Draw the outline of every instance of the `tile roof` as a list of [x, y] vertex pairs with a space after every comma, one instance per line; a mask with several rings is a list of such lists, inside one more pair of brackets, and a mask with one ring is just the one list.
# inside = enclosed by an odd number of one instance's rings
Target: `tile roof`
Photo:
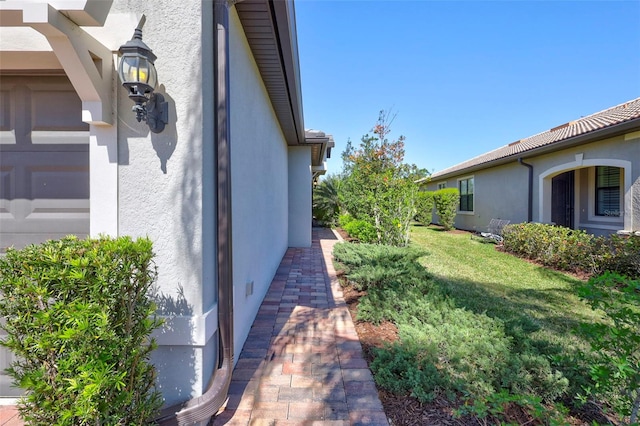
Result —
[[514, 156], [538, 148], [551, 145], [571, 138], [632, 120], [640, 118], [640, 97], [627, 102], [582, 118], [577, 119], [538, 134], [514, 142], [443, 170], [433, 173], [431, 177], [432, 180], [455, 172], [460, 172], [473, 167], [494, 162], [498, 160]]

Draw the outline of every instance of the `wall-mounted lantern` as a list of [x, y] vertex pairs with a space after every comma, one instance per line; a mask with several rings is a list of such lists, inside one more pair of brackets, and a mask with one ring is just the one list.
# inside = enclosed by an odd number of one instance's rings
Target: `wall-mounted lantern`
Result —
[[156, 57], [148, 46], [142, 41], [142, 28], [146, 20], [144, 14], [134, 32], [133, 38], [120, 47], [118, 52], [121, 57], [119, 62], [118, 73], [123, 86], [127, 89], [129, 96], [136, 104], [132, 109], [136, 114], [137, 122], [146, 121], [151, 131], [155, 133], [161, 133], [168, 122], [168, 108], [163, 96], [154, 92], [157, 82], [157, 74], [154, 64]]

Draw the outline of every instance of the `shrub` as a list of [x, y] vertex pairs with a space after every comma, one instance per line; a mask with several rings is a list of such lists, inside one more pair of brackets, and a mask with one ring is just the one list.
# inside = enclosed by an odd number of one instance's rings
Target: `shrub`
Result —
[[375, 243], [378, 239], [378, 234], [374, 226], [365, 220], [361, 219], [354, 219], [350, 216], [340, 216], [340, 225], [345, 232], [362, 243]]
[[635, 235], [631, 236], [626, 236], [612, 235], [608, 242], [609, 254], [604, 260], [603, 270], [615, 272], [633, 279], [640, 279], [640, 236]]
[[606, 271], [615, 272], [633, 278], [640, 278], [640, 237], [612, 235], [608, 237], [596, 237], [584, 231], [537, 223], [521, 223], [508, 225], [503, 230], [503, 246], [504, 250], [518, 256], [533, 260], [550, 267], [571, 272], [583, 272], [593, 275], [597, 275]]
[[604, 238], [596, 237], [581, 230], [572, 230], [568, 228], [536, 223], [521, 223], [508, 225], [503, 229], [503, 244], [504, 250], [519, 256], [539, 262], [546, 266], [566, 271], [593, 273], [600, 271], [603, 246]]
[[433, 192], [427, 191], [419, 191], [416, 195], [416, 209], [417, 211], [415, 219], [420, 223], [426, 226], [432, 223], [434, 204], [435, 204]]
[[161, 323], [152, 317], [156, 308], [147, 295], [156, 275], [152, 260], [152, 245], [148, 239], [110, 238], [79, 240], [74, 237], [67, 237], [59, 241], [52, 241], [18, 250], [10, 249], [0, 261], [0, 316], [7, 320], [1, 326], [8, 334], [2, 344], [18, 356], [8, 371], [15, 383], [27, 392], [18, 405], [23, 420], [32, 425], [68, 424], [143, 425], [161, 406], [160, 394], [155, 389], [155, 370], [148, 360], [155, 343], [149, 334]]
[[594, 308], [604, 311], [609, 322], [582, 324], [579, 331], [590, 343], [593, 351], [600, 357], [592, 362], [590, 370], [592, 378], [596, 384], [595, 389], [586, 389], [587, 393], [593, 392], [602, 396], [611, 403], [620, 415], [629, 419], [629, 424], [637, 424], [640, 405], [640, 330], [638, 326], [640, 322], [640, 281], [628, 279], [618, 274], [607, 273], [592, 278], [578, 289], [578, 294]]
[[405, 283], [411, 281], [415, 276], [426, 277], [426, 270], [415, 261], [426, 253], [422, 250], [410, 248], [403, 248], [373, 244], [355, 244], [341, 243], [335, 245], [333, 253], [335, 259], [343, 265], [349, 279], [357, 289], [364, 290], [376, 286], [384, 286], [400, 281]]
[[433, 196], [436, 209], [439, 219], [439, 223], [443, 226], [445, 230], [449, 230], [453, 228], [459, 202], [459, 192], [457, 188], [445, 188], [434, 192]]
[[418, 249], [342, 243], [334, 245], [334, 258], [345, 266], [346, 276], [354, 286], [368, 292], [359, 301], [357, 319], [376, 324], [384, 320], [394, 322], [398, 327], [398, 341], [391, 346], [373, 351], [374, 358], [371, 368], [378, 385], [392, 392], [410, 394], [422, 401], [428, 401], [441, 394], [449, 396], [460, 394], [482, 399], [506, 388], [515, 394], [535, 396], [541, 400], [551, 401], [565, 393], [569, 384], [567, 378], [553, 367], [548, 358], [538, 350], [530, 332], [516, 333], [515, 324], [507, 324], [499, 318], [457, 306], [440, 283], [434, 280], [418, 260], [426, 253]]
[[433, 401], [445, 385], [435, 365], [437, 358], [435, 350], [425, 356], [425, 350], [419, 358], [417, 352], [397, 343], [384, 349], [373, 348], [374, 358], [370, 366], [376, 383], [379, 387], [396, 394], [407, 394], [422, 402]]

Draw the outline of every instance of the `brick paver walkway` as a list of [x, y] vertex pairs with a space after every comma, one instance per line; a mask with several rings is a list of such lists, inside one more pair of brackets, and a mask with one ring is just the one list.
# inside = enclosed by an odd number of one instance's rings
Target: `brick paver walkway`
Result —
[[0, 406], [0, 425], [5, 426], [22, 426], [23, 424], [22, 420], [20, 419], [19, 414], [15, 406]]
[[[361, 347], [332, 264], [331, 255], [333, 245], [339, 240], [330, 229], [313, 228], [312, 248], [288, 248], [256, 317], [233, 374], [227, 406], [212, 422], [217, 425], [388, 425], [372, 376], [362, 355]], [[13, 407], [0, 407], [0, 425], [15, 426], [23, 425]]]
[[233, 373], [227, 406], [214, 420], [215, 425], [388, 425], [372, 376], [362, 355], [361, 346], [332, 264], [331, 255], [333, 245], [339, 240], [330, 229], [313, 228], [312, 248], [292, 248], [287, 251], [265, 297]]

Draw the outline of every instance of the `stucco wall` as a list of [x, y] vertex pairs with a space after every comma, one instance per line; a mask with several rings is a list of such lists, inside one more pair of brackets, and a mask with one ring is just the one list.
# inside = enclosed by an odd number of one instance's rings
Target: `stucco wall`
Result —
[[[252, 56], [236, 12], [232, 9], [230, 31], [230, 61], [231, 143], [233, 228], [234, 318], [235, 353], [239, 354], [260, 305], [288, 245], [288, 150], [274, 112]], [[253, 283], [253, 294], [247, 295], [247, 283]]]
[[[606, 234], [627, 228], [638, 227], [638, 223], [632, 220], [633, 216], [637, 216], [640, 209], [640, 204], [633, 202], [634, 187], [633, 183], [640, 179], [640, 132], [626, 134], [586, 144], [530, 159], [534, 167], [536, 178], [534, 182], [534, 221], [549, 222], [549, 191], [550, 179], [554, 176], [567, 170], [576, 170], [576, 198], [575, 226], [595, 234]], [[597, 165], [606, 165], [623, 168], [622, 196], [624, 200], [625, 211], [619, 218], [609, 217], [597, 217], [593, 214], [594, 204], [594, 193], [593, 168]]]
[[288, 164], [289, 168], [289, 207], [288, 211], [289, 219], [289, 238], [288, 243], [289, 247], [311, 247], [312, 191], [311, 152], [311, 146], [297, 146], [289, 148]]
[[[640, 186], [640, 132], [635, 132], [542, 155], [528, 157], [524, 156], [524, 161], [532, 165], [534, 169], [532, 218], [534, 222], [550, 222], [550, 183], [552, 177], [569, 170], [576, 170], [576, 200], [575, 227], [597, 234], [605, 234], [624, 229], [637, 231], [640, 226], [640, 197], [638, 193]], [[528, 169], [520, 164], [514, 159], [511, 163], [482, 170], [464, 173], [445, 179], [435, 179], [426, 185], [427, 190], [436, 190], [438, 183], [446, 182], [447, 187], [456, 188], [458, 179], [474, 176], [474, 213], [459, 213], [456, 217], [455, 227], [462, 229], [482, 231], [492, 218], [508, 219], [513, 223], [523, 222], [527, 220], [527, 199]], [[589, 189], [593, 184], [588, 175], [595, 165], [611, 165], [625, 169], [622, 195], [625, 199], [625, 214], [619, 218], [598, 218], [588, 212], [593, 206], [593, 191]]]
[[[216, 192], [213, 177], [212, 86], [211, 69], [212, 9], [209, 2], [160, 0], [146, 2], [115, 0], [110, 13], [133, 13], [139, 16], [143, 13], [147, 16], [142, 38], [157, 56], [158, 92], [163, 94], [169, 103], [169, 123], [162, 133], [153, 135], [145, 124], [136, 122], [126, 91], [118, 84], [118, 231], [120, 235], [147, 236], [153, 241], [158, 274], [157, 288], [161, 314], [182, 316], [159, 333], [161, 347], [154, 353], [153, 360], [159, 367], [159, 383], [167, 404], [179, 402], [201, 394], [207, 384], [214, 362], [209, 359], [217, 340], [212, 338], [216, 328], [209, 319], [215, 318], [214, 293], [215, 259], [213, 198]], [[123, 43], [133, 35], [133, 28], [122, 36]], [[195, 330], [194, 324], [205, 322], [210, 326]]]
[[[506, 219], [514, 223], [522, 222], [527, 220], [527, 195], [528, 169], [515, 161], [513, 163], [461, 175], [446, 180], [446, 188], [458, 188], [458, 179], [474, 177], [474, 212], [459, 212], [456, 216], [454, 227], [471, 231], [484, 232], [492, 218]], [[437, 184], [444, 180], [436, 180], [428, 184], [426, 189], [433, 191], [437, 189]]]

